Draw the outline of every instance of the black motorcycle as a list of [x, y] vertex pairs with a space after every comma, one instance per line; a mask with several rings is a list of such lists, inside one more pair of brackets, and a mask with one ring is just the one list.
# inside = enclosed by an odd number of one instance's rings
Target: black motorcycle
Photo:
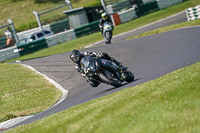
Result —
[[100, 83], [102, 82], [117, 87], [121, 86], [123, 81], [131, 82], [134, 80], [134, 76], [133, 73], [128, 70], [124, 67], [123, 69], [120, 69], [115, 63], [105, 59], [99, 59], [89, 56], [87, 56], [83, 58], [80, 63], [81, 64], [81, 68], [84, 72], [87, 78], [90, 79], [94, 80]]

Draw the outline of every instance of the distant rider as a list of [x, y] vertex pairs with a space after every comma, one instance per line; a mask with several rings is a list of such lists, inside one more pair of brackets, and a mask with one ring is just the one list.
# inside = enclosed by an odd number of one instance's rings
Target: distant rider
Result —
[[108, 16], [105, 12], [101, 14], [101, 18], [99, 23], [99, 27], [101, 31], [101, 32], [103, 36], [103, 26], [106, 21], [111, 23], [112, 25], [112, 29], [114, 29], [114, 27], [111, 20], [110, 20]]
[[[86, 56], [90, 56], [99, 58], [104, 59], [110, 60], [111, 61], [118, 65], [120, 68], [121, 70], [122, 68], [123, 67], [121, 62], [119, 62], [111, 57], [106, 53], [105, 52], [101, 54], [100, 54], [96, 52], [84, 52], [82, 55], [78, 50], [74, 50], [70, 52], [70, 59], [75, 63], [75, 67], [77, 71], [81, 73], [83, 77], [84, 76], [85, 78], [85, 75], [83, 71], [82, 72], [80, 63], [81, 59], [85, 57]], [[96, 87], [100, 84], [99, 82], [92, 79], [88, 79], [90, 83], [90, 84], [92, 87]]]

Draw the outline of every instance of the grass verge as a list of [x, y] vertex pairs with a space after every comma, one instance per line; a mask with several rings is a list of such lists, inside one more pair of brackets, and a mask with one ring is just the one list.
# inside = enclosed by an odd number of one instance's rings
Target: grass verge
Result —
[[151, 31], [145, 32], [141, 34], [128, 38], [129, 39], [133, 39], [141, 37], [148, 36], [161, 33], [177, 29], [189, 27], [195, 26], [199, 26], [200, 24], [200, 20], [195, 20], [193, 21], [185, 22], [178, 24], [173, 24], [175, 25], [168, 26], [161, 28], [156, 29]]
[[0, 66], [0, 86], [1, 84], [0, 91], [0, 122], [20, 116], [30, 115], [31, 114], [40, 112], [46, 109], [55, 103], [61, 97], [62, 93], [42, 77], [25, 67], [17, 64], [9, 64], [1, 63]]
[[[102, 37], [100, 32], [83, 37], [77, 39], [54, 46], [50, 48], [44, 49], [28, 55], [22, 56], [18, 58], [7, 61], [8, 62], [14, 61], [17, 60], [24, 60], [41, 57], [50, 55], [62, 53], [71, 51], [73, 49], [81, 49], [85, 46], [98, 41], [102, 40]], [[140, 27], [153, 22], [167, 17], [171, 15], [175, 14], [184, 10], [192, 6], [193, 5], [191, 1], [187, 1], [180, 4], [152, 13], [129, 22], [120, 25], [115, 27], [114, 34], [115, 35]]]
[[200, 101], [199, 97], [200, 93], [200, 84], [199, 80], [200, 70], [200, 62], [190, 66], [177, 70], [157, 79], [137, 86], [124, 89], [110, 95], [79, 105], [37, 121], [33, 123], [9, 130], [5, 133], [13, 133], [18, 132], [23, 133], [27, 132], [31, 133], [35, 132], [46, 133], [53, 133], [57, 132], [62, 133], [95, 133], [120, 133], [124, 132], [128, 133], [139, 132], [149, 132], [153, 133], [170, 132], [200, 132], [200, 125], [199, 127], [200, 119]]

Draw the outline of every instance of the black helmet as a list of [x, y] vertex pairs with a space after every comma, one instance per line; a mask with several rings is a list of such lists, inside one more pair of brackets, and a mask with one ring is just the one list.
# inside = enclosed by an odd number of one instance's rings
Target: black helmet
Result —
[[78, 62], [80, 58], [81, 54], [78, 50], [74, 50], [70, 52], [70, 58], [74, 63], [78, 63]]

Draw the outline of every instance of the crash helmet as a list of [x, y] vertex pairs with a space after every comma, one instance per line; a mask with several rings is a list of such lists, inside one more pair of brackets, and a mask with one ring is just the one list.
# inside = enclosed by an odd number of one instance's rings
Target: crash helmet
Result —
[[70, 52], [70, 58], [74, 63], [78, 63], [78, 62], [80, 59], [81, 54], [78, 50], [74, 50]]
[[107, 14], [105, 12], [101, 14], [101, 17], [104, 19], [102, 20], [107, 20], [108, 18]]

